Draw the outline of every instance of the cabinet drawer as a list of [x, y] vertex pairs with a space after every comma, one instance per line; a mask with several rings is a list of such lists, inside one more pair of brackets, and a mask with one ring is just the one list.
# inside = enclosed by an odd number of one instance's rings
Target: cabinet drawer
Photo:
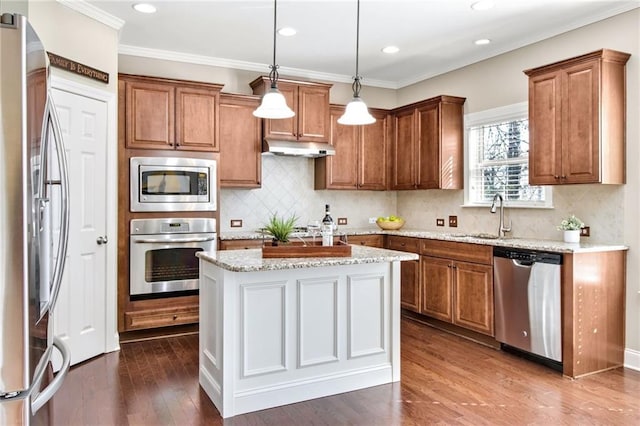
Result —
[[492, 246], [487, 246], [476, 244], [454, 242], [450, 241], [432, 240], [421, 240], [421, 248], [420, 253], [424, 255], [462, 261], [491, 265], [492, 263], [493, 250]]
[[361, 245], [365, 246], [383, 248], [383, 235], [355, 235], [353, 236], [348, 236], [347, 239], [348, 243], [352, 245]]
[[387, 246], [390, 250], [395, 250], [415, 253], [420, 254], [420, 239], [416, 238], [395, 236], [389, 236]]
[[229, 250], [250, 249], [261, 248], [264, 240], [258, 239], [244, 239], [242, 240], [228, 240], [220, 241], [220, 250]]
[[153, 309], [129, 312], [124, 313], [126, 330], [146, 329], [159, 327], [195, 323], [199, 322], [199, 309], [198, 305], [194, 305], [176, 308], [158, 309]]

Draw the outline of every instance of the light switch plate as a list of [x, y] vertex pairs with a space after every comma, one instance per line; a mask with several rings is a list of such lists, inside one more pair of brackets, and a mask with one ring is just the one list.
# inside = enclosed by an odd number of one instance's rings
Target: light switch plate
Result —
[[444, 218], [437, 218], [436, 221], [436, 226], [442, 227], [445, 226], [445, 222]]
[[232, 219], [230, 222], [230, 227], [234, 228], [238, 227], [242, 227], [243, 223], [244, 222], [240, 219]]
[[338, 223], [336, 224], [341, 225], [347, 225], [348, 221], [347, 222], [347, 218], [338, 218]]
[[449, 216], [449, 227], [457, 227], [458, 223], [457, 220], [457, 216]]

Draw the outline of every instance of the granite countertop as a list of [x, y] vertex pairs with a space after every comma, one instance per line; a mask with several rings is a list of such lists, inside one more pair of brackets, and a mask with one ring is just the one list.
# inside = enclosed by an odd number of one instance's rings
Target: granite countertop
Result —
[[419, 258], [418, 254], [361, 246], [352, 246], [352, 255], [348, 257], [289, 258], [273, 258], [263, 259], [261, 249], [235, 250], [226, 250], [214, 252], [197, 252], [196, 256], [224, 269], [235, 272], [247, 272], [279, 270], [347, 265], [390, 262], [397, 261], [415, 260]]
[[[378, 228], [367, 228], [357, 229], [339, 228], [337, 235], [373, 235], [377, 234], [384, 235], [393, 235], [418, 238], [469, 243], [512, 248], [539, 250], [561, 253], [571, 253], [628, 250], [627, 246], [620, 244], [582, 243], [567, 243], [557, 240], [548, 240], [524, 238], [514, 238], [510, 237], [500, 238], [494, 235], [479, 233], [464, 233], [440, 232], [406, 229], [395, 231], [385, 231]], [[264, 234], [257, 232], [227, 232], [219, 234], [221, 240], [255, 239], [264, 239]]]

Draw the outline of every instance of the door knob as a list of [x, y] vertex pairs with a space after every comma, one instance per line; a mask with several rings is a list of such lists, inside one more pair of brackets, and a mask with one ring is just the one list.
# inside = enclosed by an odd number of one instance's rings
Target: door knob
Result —
[[108, 240], [107, 236], [99, 236], [96, 241], [98, 245], [108, 244]]

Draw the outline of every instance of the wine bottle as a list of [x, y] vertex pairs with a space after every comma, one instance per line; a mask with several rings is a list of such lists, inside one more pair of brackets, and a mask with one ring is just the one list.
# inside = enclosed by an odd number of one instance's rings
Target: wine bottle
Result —
[[325, 204], [325, 215], [322, 221], [322, 227], [321, 231], [322, 237], [322, 246], [333, 246], [333, 237], [334, 223], [330, 213], [330, 208], [329, 204]]

